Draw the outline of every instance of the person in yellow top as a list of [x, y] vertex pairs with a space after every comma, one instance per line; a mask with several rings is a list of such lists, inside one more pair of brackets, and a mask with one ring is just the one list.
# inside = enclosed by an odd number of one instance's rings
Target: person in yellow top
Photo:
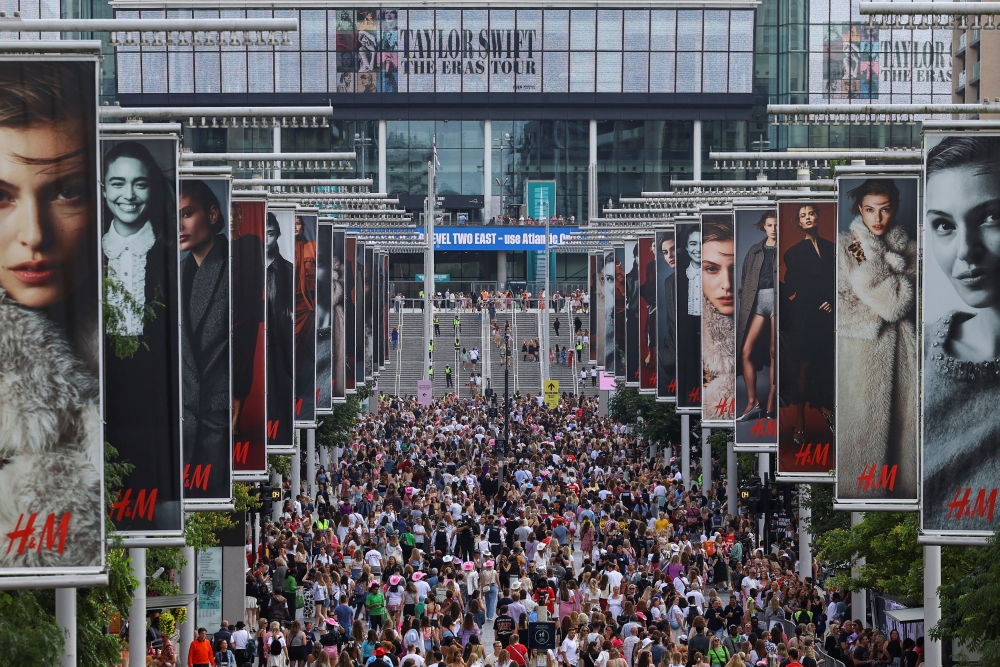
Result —
[[661, 513], [658, 519], [654, 523], [654, 527], [657, 534], [659, 534], [666, 530], [670, 527], [670, 523], [665, 514]]

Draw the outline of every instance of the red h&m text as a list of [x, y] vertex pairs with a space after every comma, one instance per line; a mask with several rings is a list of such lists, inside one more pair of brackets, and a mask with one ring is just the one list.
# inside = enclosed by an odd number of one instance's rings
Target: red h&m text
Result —
[[49, 551], [56, 549], [60, 555], [64, 552], [66, 539], [71, 513], [63, 514], [56, 525], [57, 516], [53, 513], [48, 514], [40, 533], [36, 536], [36, 525], [37, 513], [32, 513], [25, 523], [25, 514], [20, 515], [15, 530], [7, 533], [8, 543], [6, 553], [10, 554], [14, 544], [18, 543], [17, 552], [19, 556], [30, 550], [41, 553], [43, 548]]

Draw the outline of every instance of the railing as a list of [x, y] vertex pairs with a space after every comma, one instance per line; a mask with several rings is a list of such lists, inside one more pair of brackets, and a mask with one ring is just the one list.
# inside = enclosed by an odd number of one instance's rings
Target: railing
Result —
[[966, 71], [963, 69], [959, 74], [957, 83], [956, 92], [960, 92], [960, 91], [964, 90], [966, 83]]
[[980, 68], [981, 62], [974, 62], [972, 69], [972, 73], [970, 83], [974, 84], [978, 82], [980, 78]]
[[955, 57], [959, 56], [966, 50], [967, 40], [967, 32], [962, 32], [960, 36], [957, 44], [955, 50]]

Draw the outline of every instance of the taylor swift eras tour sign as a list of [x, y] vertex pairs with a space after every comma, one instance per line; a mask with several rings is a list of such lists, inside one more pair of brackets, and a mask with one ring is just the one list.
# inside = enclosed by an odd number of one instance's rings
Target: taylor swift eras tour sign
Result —
[[918, 468], [917, 433], [918, 424], [917, 275], [918, 177], [896, 178], [874, 175], [838, 179], [837, 302], [836, 499], [875, 508], [881, 504], [916, 503]]
[[265, 308], [267, 284], [265, 274], [265, 221], [266, 201], [239, 198], [238, 193], [234, 192], [230, 210], [230, 219], [232, 315], [232, 379], [233, 465], [234, 473], [258, 474], [267, 473], [265, 397]]
[[733, 272], [735, 262], [733, 213], [703, 213], [701, 225], [702, 345], [703, 378], [702, 397], [702, 421], [705, 426], [732, 427], [735, 416], [735, 335], [734, 321], [735, 303]]
[[[97, 62], [96, 57], [47, 59], [36, 55], [29, 60], [4, 57], [0, 63], [0, 255], [0, 410], [4, 417], [0, 422], [0, 534], [5, 538], [0, 553], [0, 574], [100, 572], [104, 564], [103, 522], [106, 511], [103, 492], [104, 437], [101, 410], [101, 262], [98, 208], [100, 204], [97, 104]], [[173, 476], [179, 481], [179, 461], [175, 450]]]
[[657, 230], [655, 234], [656, 297], [656, 317], [657, 375], [656, 382], [657, 400], [668, 402], [676, 402], [676, 379], [677, 357], [676, 324], [677, 311], [676, 306], [676, 246], [674, 229]]
[[295, 403], [294, 421], [296, 426], [315, 427], [316, 411], [316, 335], [317, 328], [316, 287], [317, 263], [317, 227], [318, 215], [295, 212], [294, 272], [295, 312]]
[[679, 413], [700, 414], [702, 402], [702, 330], [701, 326], [702, 310], [702, 269], [701, 228], [700, 221], [677, 221], [675, 225], [676, 247], [676, 284], [677, 388], [677, 408]]
[[921, 524], [924, 532], [965, 537], [988, 537], [996, 526], [998, 487], [1000, 483], [1000, 421], [997, 398], [1000, 393], [1000, 363], [997, 342], [1000, 338], [998, 267], [1000, 260], [1000, 134], [926, 133], [923, 235], [923, 408], [922, 509]]
[[226, 218], [230, 213], [231, 180], [227, 178], [185, 178], [180, 181], [179, 208], [179, 234], [181, 295], [180, 302], [183, 424], [182, 428], [184, 496], [187, 500], [229, 502], [232, 498], [232, 422], [231, 379], [230, 226]]
[[105, 273], [109, 285], [105, 313], [105, 440], [118, 450], [119, 460], [132, 465], [110, 509], [110, 518], [120, 533], [136, 535], [179, 533], [182, 529], [181, 411], [179, 314], [179, 267], [177, 189], [177, 138], [172, 136], [102, 140], [102, 244]]
[[777, 471], [782, 475], [828, 475], [834, 466], [835, 448], [834, 429], [836, 268], [837, 204], [830, 201], [796, 201], [778, 202], [778, 227], [777, 242], [779, 250], [777, 296], [778, 308], [778, 452]]
[[293, 447], [294, 393], [293, 381], [295, 358], [294, 350], [295, 330], [295, 211], [291, 209], [275, 208], [268, 210], [266, 218], [266, 257], [267, 303], [266, 307], [267, 323], [267, 447]]
[[778, 263], [777, 214], [774, 208], [737, 208], [735, 212], [735, 274], [736, 366], [736, 401], [735, 446], [756, 451], [777, 450], [777, 381], [776, 344]]

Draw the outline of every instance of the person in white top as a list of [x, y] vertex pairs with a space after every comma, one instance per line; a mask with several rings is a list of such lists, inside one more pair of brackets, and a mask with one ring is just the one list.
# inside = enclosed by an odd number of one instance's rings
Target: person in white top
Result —
[[365, 560], [371, 568], [373, 573], [377, 574], [381, 574], [382, 556], [374, 547], [364, 555]]
[[609, 583], [612, 588], [620, 586], [623, 578], [622, 574], [619, 570], [617, 565], [612, 565], [610, 570], [607, 573]]
[[578, 666], [578, 648], [575, 628], [570, 627], [567, 637], [563, 640], [560, 649], [566, 663], [574, 667]]

